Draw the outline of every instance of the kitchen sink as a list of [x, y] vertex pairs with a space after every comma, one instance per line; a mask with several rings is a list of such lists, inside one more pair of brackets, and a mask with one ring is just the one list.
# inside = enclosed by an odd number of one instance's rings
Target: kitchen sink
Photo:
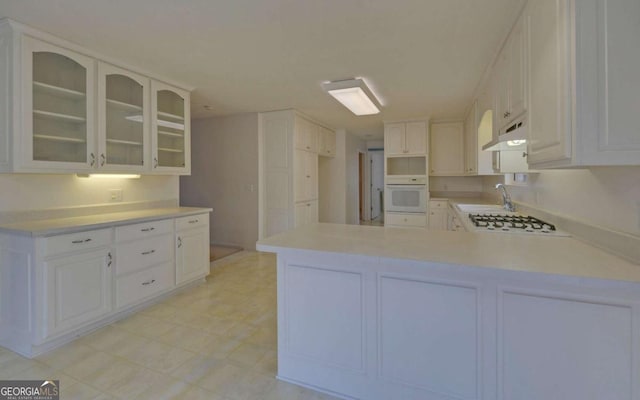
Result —
[[515, 212], [510, 212], [505, 210], [501, 205], [481, 204], [458, 204], [457, 207], [459, 210], [465, 213], [475, 214], [490, 213], [511, 214], [515, 214]]

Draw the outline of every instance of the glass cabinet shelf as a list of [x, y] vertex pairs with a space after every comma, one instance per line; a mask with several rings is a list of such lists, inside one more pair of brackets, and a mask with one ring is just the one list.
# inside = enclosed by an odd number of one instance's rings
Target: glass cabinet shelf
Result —
[[158, 134], [161, 135], [175, 137], [183, 137], [184, 135], [184, 133], [171, 132], [169, 131], [158, 130]]
[[86, 143], [86, 140], [77, 138], [68, 137], [52, 135], [34, 134], [33, 137], [37, 139], [62, 142], [73, 143], [82, 143], [82, 144]]
[[142, 142], [130, 141], [126, 140], [112, 139], [107, 139], [106, 141], [107, 143], [116, 144], [127, 145], [138, 146], [142, 146], [143, 144]]
[[34, 109], [33, 111], [34, 117], [41, 117], [60, 121], [76, 123], [86, 123], [86, 118], [65, 114], [58, 113]]
[[184, 153], [184, 151], [183, 149], [167, 148], [158, 148], [158, 151], [164, 152], [177, 153]]
[[138, 105], [123, 102], [115, 100], [110, 99], [106, 99], [106, 102], [108, 106], [119, 109], [133, 111], [141, 112], [142, 111], [142, 107]]
[[46, 93], [52, 95], [62, 97], [73, 100], [81, 100], [86, 98], [85, 93], [61, 87], [48, 84], [42, 82], [34, 81], [33, 84], [34, 89], [42, 93]]

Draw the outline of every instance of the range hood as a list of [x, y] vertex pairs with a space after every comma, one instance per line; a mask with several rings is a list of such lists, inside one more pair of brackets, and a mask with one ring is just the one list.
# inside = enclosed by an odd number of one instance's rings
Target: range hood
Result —
[[497, 139], [494, 139], [482, 147], [482, 150], [487, 151], [521, 151], [526, 150], [527, 130], [526, 119], [522, 119], [516, 121], [505, 129], [503, 133], [500, 132]]

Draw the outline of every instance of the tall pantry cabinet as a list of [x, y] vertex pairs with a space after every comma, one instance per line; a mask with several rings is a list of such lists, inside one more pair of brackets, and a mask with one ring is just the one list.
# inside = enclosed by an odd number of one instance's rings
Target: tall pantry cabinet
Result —
[[312, 223], [318, 222], [319, 199], [318, 155], [330, 157], [335, 155], [335, 133], [327, 128], [294, 110], [285, 110], [264, 113], [260, 114], [259, 126], [260, 160], [260, 237], [267, 237], [297, 227]]

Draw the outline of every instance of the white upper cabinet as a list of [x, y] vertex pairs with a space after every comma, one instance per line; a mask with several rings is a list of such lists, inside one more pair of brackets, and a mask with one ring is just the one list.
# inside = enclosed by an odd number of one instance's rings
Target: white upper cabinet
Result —
[[606, 165], [640, 165], [640, 130], [637, 120], [640, 101], [640, 81], [637, 76], [640, 69], [640, 48], [634, 39], [640, 37], [640, 2], [636, 0], [620, 0], [610, 1], [588, 0], [576, 2], [569, 0], [530, 0], [525, 10], [528, 20], [530, 93], [528, 161], [530, 166], [537, 168], [553, 168]]
[[295, 147], [298, 149], [316, 153], [318, 152], [318, 144], [319, 126], [303, 118], [296, 116], [295, 121]]
[[523, 114], [527, 109], [527, 101], [526, 40], [525, 19], [521, 16], [515, 25], [499, 55], [494, 67], [496, 104], [496, 128], [501, 131], [508, 125]]
[[319, 129], [319, 149], [318, 153], [320, 156], [331, 157], [335, 157], [336, 153], [336, 133], [333, 131], [324, 127], [320, 126]]
[[190, 103], [189, 92], [158, 81], [151, 80], [151, 114], [153, 171], [162, 172], [171, 172], [181, 174], [190, 174]]
[[389, 123], [385, 124], [384, 141], [385, 155], [423, 155], [427, 153], [427, 123], [424, 121], [411, 121], [407, 122]]
[[101, 62], [98, 66], [98, 124], [99, 128], [98, 157], [99, 168], [108, 170], [144, 171], [145, 161], [148, 157], [149, 147], [149, 79], [126, 70]]
[[190, 174], [190, 114], [189, 91], [154, 81], [142, 74], [127, 70], [91, 51], [7, 19], [0, 19], [0, 172], [55, 173], [121, 172], [177, 174]]
[[22, 151], [16, 160], [20, 166], [27, 169], [88, 170], [96, 167], [94, 108], [94, 60], [90, 58], [24, 35], [21, 40], [22, 48], [22, 112]]
[[464, 175], [464, 148], [463, 141], [464, 131], [462, 122], [448, 122], [446, 123], [432, 123], [430, 131], [430, 154], [429, 158], [430, 166], [430, 175], [437, 176], [437, 175], [448, 176]]
[[470, 110], [464, 123], [464, 148], [465, 156], [464, 154], [465, 174], [470, 175], [478, 175], [478, 148], [477, 144], [478, 142], [477, 119], [477, 102], [474, 101]]

